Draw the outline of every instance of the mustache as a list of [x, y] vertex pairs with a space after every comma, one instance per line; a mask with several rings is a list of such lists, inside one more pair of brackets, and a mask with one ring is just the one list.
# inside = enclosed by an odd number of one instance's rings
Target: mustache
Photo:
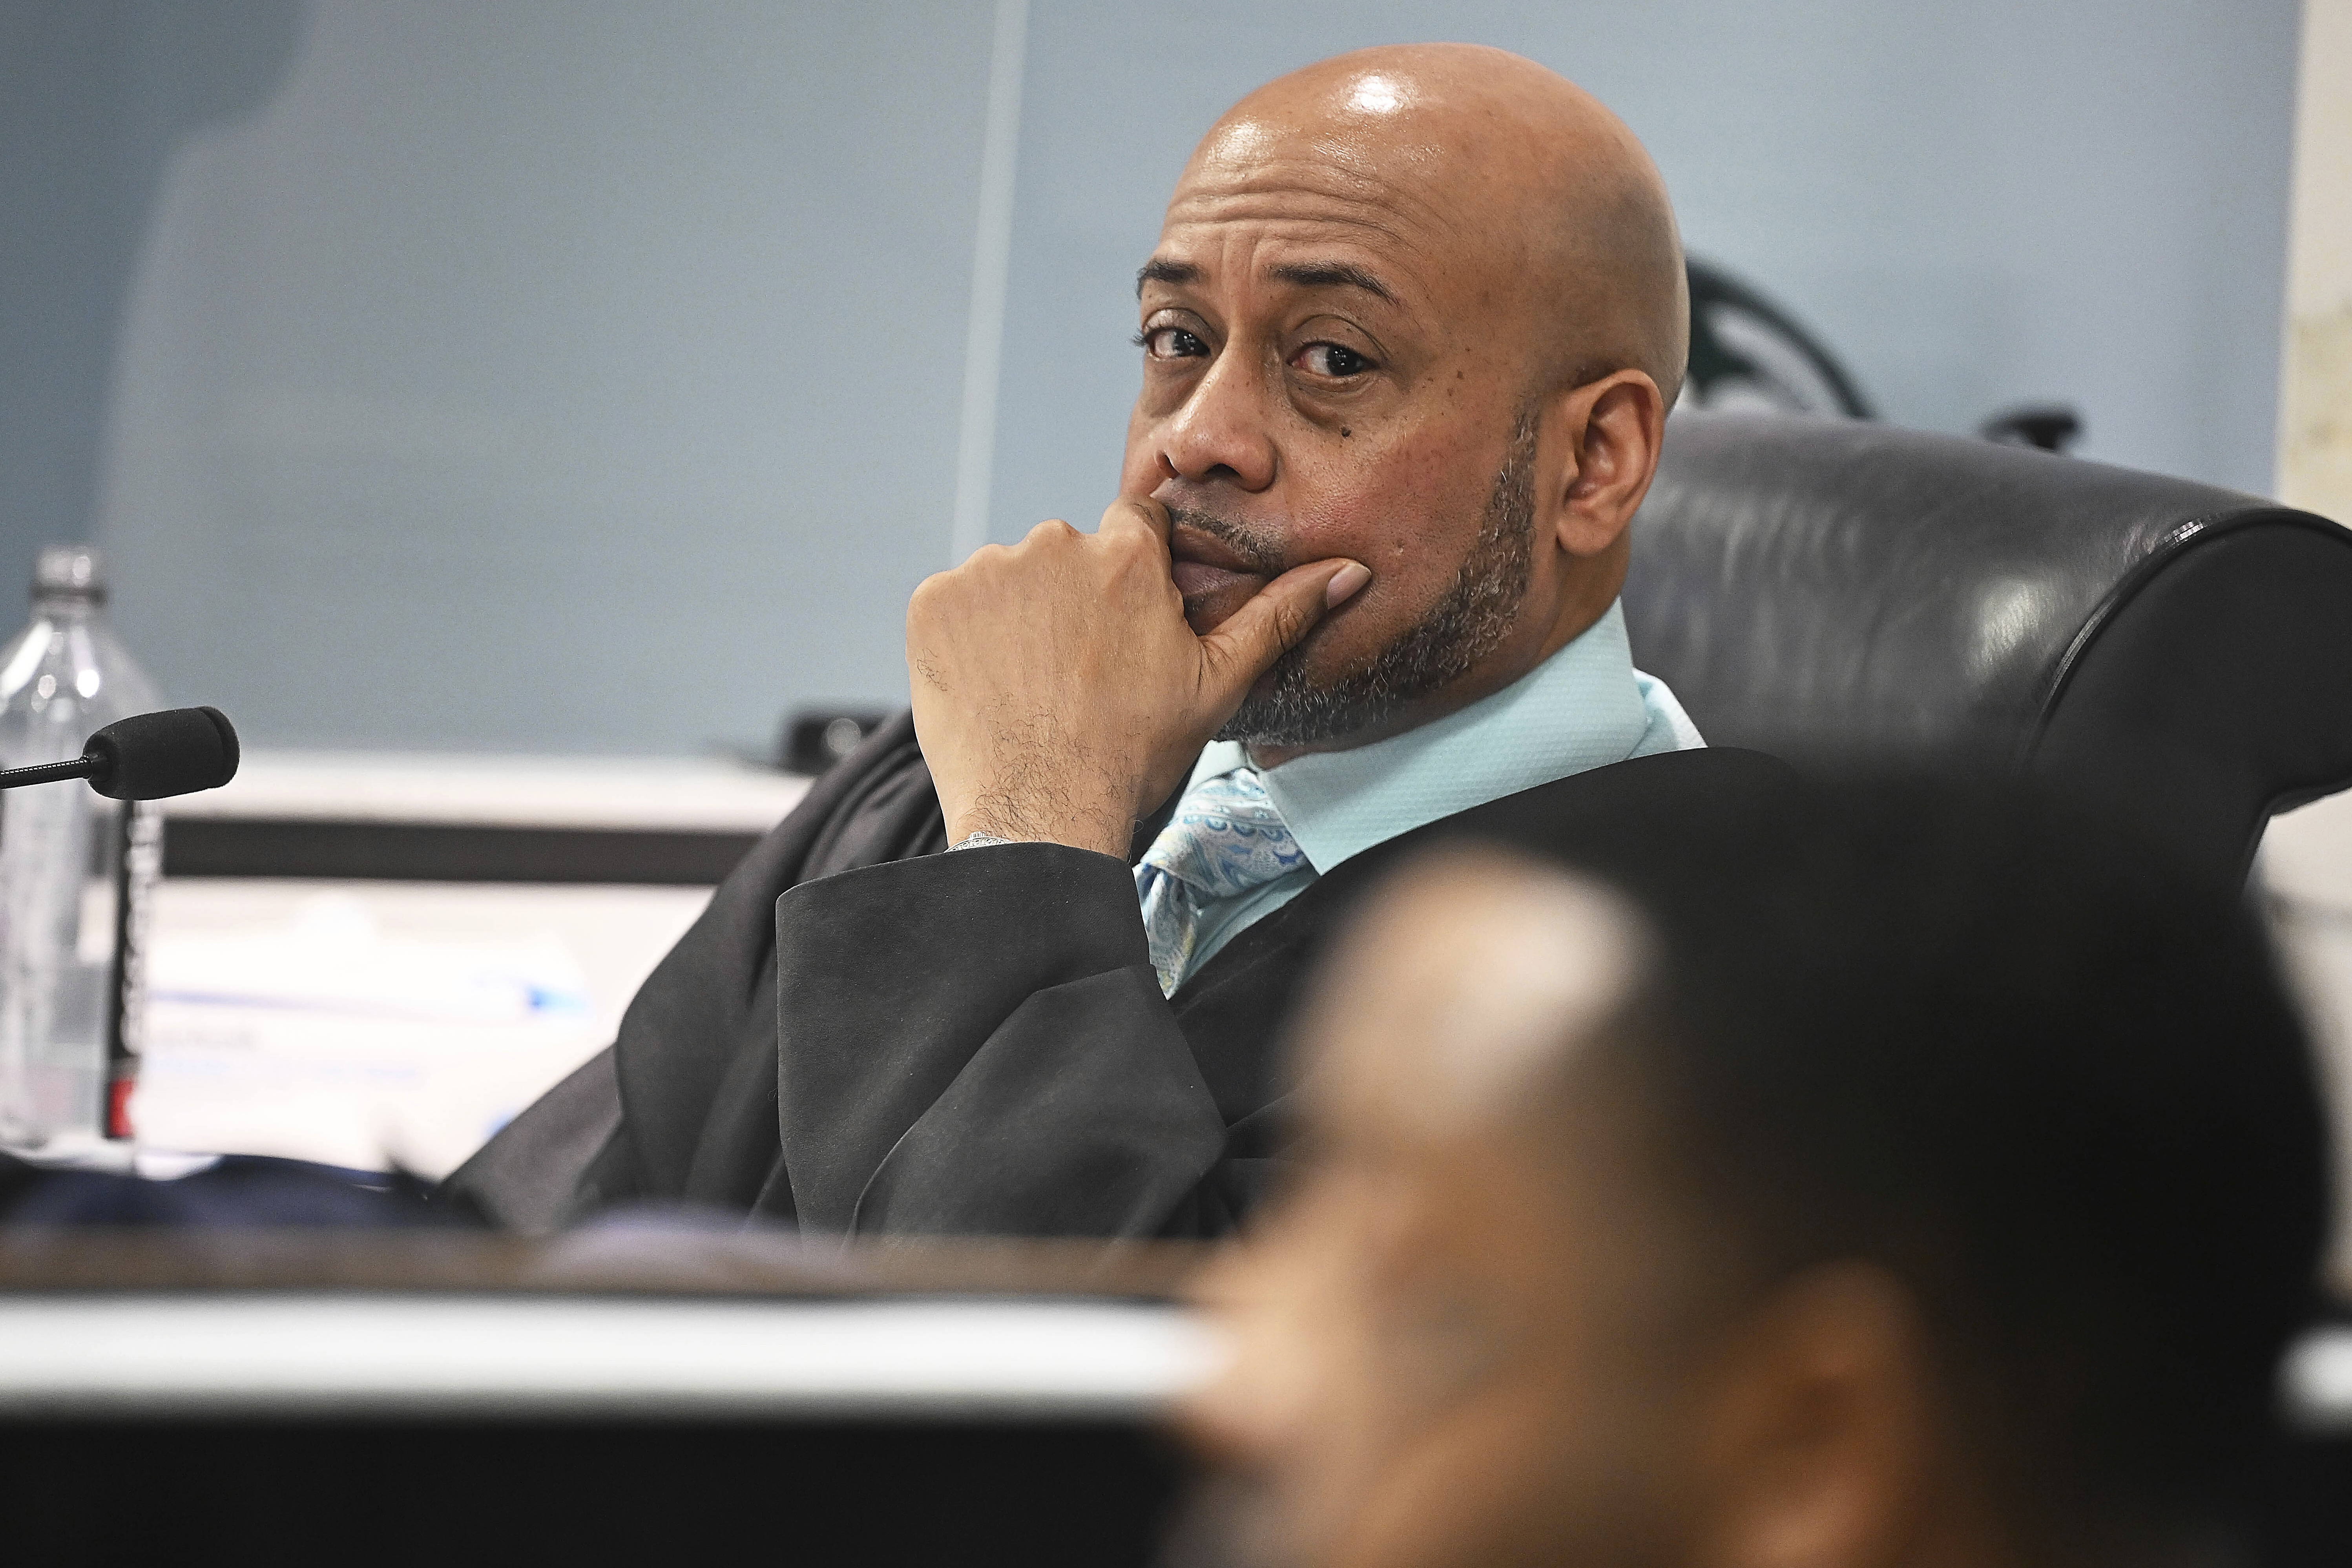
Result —
[[1253, 571], [1272, 577], [1286, 570], [1284, 553], [1277, 541], [1249, 526], [1213, 513], [1191, 508], [1171, 505], [1167, 508], [1173, 526], [1190, 529], [1216, 540], [1245, 561]]

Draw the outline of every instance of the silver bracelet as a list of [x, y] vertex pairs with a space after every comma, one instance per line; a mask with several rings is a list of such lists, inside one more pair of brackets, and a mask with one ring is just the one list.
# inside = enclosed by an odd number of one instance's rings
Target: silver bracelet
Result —
[[984, 832], [974, 831], [961, 840], [948, 847], [948, 853], [981, 847], [1006, 845], [1015, 841]]

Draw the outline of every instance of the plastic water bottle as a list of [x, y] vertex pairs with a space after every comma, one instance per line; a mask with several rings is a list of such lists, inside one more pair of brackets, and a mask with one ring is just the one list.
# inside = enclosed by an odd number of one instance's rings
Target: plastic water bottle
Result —
[[[140, 964], [149, 897], [161, 863], [161, 816], [152, 805], [112, 802], [76, 779], [0, 792], [0, 1144], [26, 1149], [128, 1136], [127, 1100], [140, 1041]], [[115, 720], [162, 706], [154, 687], [121, 647], [101, 615], [107, 590], [100, 554], [86, 545], [56, 545], [44, 550], [33, 581], [31, 622], [0, 653], [0, 768], [78, 758], [89, 733]]]

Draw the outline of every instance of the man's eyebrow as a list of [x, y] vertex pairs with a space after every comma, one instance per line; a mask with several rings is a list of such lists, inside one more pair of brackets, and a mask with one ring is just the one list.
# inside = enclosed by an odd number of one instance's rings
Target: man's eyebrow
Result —
[[1136, 286], [1139, 299], [1147, 281], [1157, 281], [1175, 285], [1185, 285], [1197, 282], [1201, 276], [1201, 268], [1193, 264], [1157, 258], [1147, 262], [1138, 272]]
[[[1269, 269], [1269, 277], [1304, 288], [1353, 287], [1393, 304], [1395, 295], [1376, 276], [1359, 267], [1340, 262], [1308, 262], [1280, 265]], [[1191, 263], [1157, 258], [1145, 263], [1137, 275], [1137, 290], [1139, 298], [1146, 283], [1155, 281], [1180, 286], [1194, 284], [1202, 279], [1202, 268]]]
[[1333, 261], [1280, 265], [1271, 268], [1269, 275], [1277, 279], [1309, 289], [1339, 286], [1357, 288], [1390, 303], [1395, 303], [1392, 292], [1372, 274], [1356, 266]]

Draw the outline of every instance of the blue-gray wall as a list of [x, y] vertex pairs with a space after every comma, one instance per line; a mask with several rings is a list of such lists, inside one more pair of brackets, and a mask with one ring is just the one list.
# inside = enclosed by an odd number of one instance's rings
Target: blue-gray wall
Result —
[[174, 697], [218, 702], [260, 743], [677, 752], [766, 740], [788, 703], [844, 695], [893, 700], [901, 688], [904, 598], [943, 558], [952, 495], [991, 14], [971, 5], [784, 5], [745, 0], [393, 4], [348, 0], [310, 5], [299, 52], [265, 110], [183, 144], [152, 216], [117, 358], [98, 530], [113, 560], [121, 629]]
[[[992, 18], [989, 5], [215, 0], [198, 30], [171, 0], [0, 0], [0, 573], [18, 577], [40, 539], [96, 532], [115, 555], [123, 629], [175, 697], [222, 703], [259, 743], [679, 752], [759, 740], [794, 701], [900, 699], [903, 597], [949, 552]], [[1111, 494], [1133, 374], [1131, 280], [1185, 151], [1222, 106], [1270, 74], [1355, 44], [1444, 34], [1518, 48], [1580, 79], [1626, 116], [1664, 167], [1693, 250], [1727, 264], [1810, 321], [1894, 420], [1960, 432], [2006, 403], [2059, 398], [2084, 409], [2089, 455], [2261, 489], [2270, 474], [2296, 8], [2292, 0], [1885, 4], [1656, 0], [1645, 6], [1306, 0], [1157, 7], [1031, 0], [989, 521], [1001, 539], [1049, 514], [1089, 522]]]
[[1040, 3], [1033, 15], [1007, 318], [993, 523], [1000, 538], [1057, 509], [1093, 517], [1110, 496], [1134, 379], [1132, 271], [1154, 239], [1166, 194], [1197, 135], [1230, 100], [1270, 76], [1343, 48], [1437, 34], [1524, 52], [1580, 81], [1622, 114], [1662, 165], [1692, 252], [1725, 263], [1789, 307], [1836, 350], [1886, 418], [1963, 433], [2001, 407], [2033, 399], [2074, 403], [2087, 419], [2081, 454], [2260, 490], [2271, 484], [2297, 11], [2293, 0], [1979, 0], [1889, 5], [1883, 0], [1653, 0], [1640, 6], [1456, 0], [1441, 8], [1381, 0], [1308, 4], [1194, 0], [1178, 39], [1156, 7]]

